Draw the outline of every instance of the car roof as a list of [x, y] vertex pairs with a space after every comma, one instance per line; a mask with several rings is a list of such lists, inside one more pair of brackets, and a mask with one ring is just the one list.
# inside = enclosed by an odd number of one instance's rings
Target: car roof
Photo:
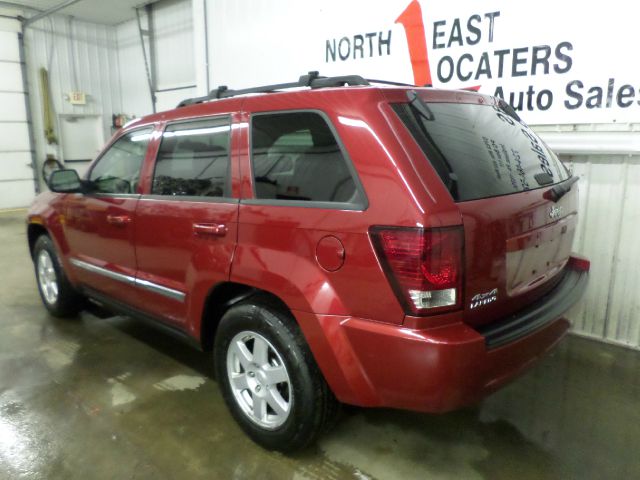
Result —
[[322, 88], [308, 88], [303, 87], [279, 91], [248, 93], [244, 93], [226, 98], [208, 98], [204, 100], [169, 110], [152, 114], [133, 120], [124, 126], [124, 131], [159, 122], [189, 120], [219, 114], [229, 114], [241, 111], [247, 105], [251, 106], [250, 110], [264, 110], [267, 105], [269, 110], [283, 110], [290, 109], [290, 105], [304, 103], [304, 98], [313, 99], [314, 105], [325, 100], [331, 104], [334, 97], [355, 96], [360, 100], [375, 99], [396, 103], [401, 102], [407, 102], [407, 92], [412, 91], [419, 92], [421, 98], [427, 101], [437, 102], [494, 104], [495, 98], [469, 90], [452, 90], [433, 88], [431, 87], [362, 85], [360, 86], [342, 86]]

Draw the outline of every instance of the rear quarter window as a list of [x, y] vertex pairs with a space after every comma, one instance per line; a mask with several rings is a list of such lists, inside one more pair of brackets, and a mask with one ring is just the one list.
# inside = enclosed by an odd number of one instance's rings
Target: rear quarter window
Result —
[[300, 202], [299, 204], [349, 204], [359, 208], [363, 203], [363, 197], [355, 173], [333, 131], [323, 116], [316, 112], [308, 111], [259, 113], [252, 117], [251, 128], [251, 149], [254, 185], [257, 200]]
[[497, 106], [472, 104], [444, 103], [424, 103], [430, 113], [429, 119], [410, 104], [396, 104], [392, 106], [421, 148], [456, 201], [465, 201], [511, 194], [548, 186], [565, 180], [570, 176], [558, 158], [526, 124], [510, 116]]

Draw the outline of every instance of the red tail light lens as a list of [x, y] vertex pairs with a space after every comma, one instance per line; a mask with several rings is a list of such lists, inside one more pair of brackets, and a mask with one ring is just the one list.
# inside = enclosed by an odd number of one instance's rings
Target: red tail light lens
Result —
[[378, 257], [391, 284], [408, 314], [420, 315], [459, 308], [461, 304], [462, 284], [462, 267], [463, 231], [461, 227], [434, 228], [433, 229], [385, 227], [371, 227], [370, 234]]

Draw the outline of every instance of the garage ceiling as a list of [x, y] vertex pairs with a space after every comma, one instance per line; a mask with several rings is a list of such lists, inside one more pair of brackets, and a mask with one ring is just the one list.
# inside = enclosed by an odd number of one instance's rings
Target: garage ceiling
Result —
[[[96, 23], [112, 25], [120, 23], [127, 20], [135, 18], [135, 12], [134, 8], [152, 2], [143, 0], [82, 0], [61, 10], [57, 13], [65, 15], [69, 15], [79, 19]], [[64, 0], [8, 0], [9, 2], [43, 11], [47, 10], [63, 3]]]

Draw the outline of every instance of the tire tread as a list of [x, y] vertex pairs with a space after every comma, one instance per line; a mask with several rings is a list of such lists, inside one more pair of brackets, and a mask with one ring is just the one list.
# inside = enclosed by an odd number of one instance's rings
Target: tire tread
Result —
[[[312, 396], [314, 403], [310, 410], [307, 422], [296, 422], [293, 428], [293, 433], [277, 442], [268, 441], [251, 428], [247, 428], [247, 421], [243, 421], [242, 413], [234, 411], [234, 401], [223, 388], [225, 399], [236, 419], [253, 440], [266, 448], [289, 453], [303, 449], [314, 443], [321, 435], [331, 429], [337, 418], [339, 410], [339, 403], [328, 386], [299, 327], [290, 312], [284, 311], [282, 307], [271, 299], [260, 294], [256, 294], [230, 308], [223, 317], [223, 322], [228, 313], [231, 317], [236, 312], [240, 312], [250, 308], [253, 321], [260, 321], [266, 318], [277, 324], [288, 333], [288, 337], [293, 341], [303, 357], [299, 360], [304, 363], [308, 371], [313, 391]], [[224, 383], [224, 366], [217, 365], [218, 381]], [[221, 362], [224, 355], [217, 351], [215, 357], [217, 362]], [[292, 345], [286, 344], [291, 353], [295, 353], [296, 349]], [[281, 335], [282, 340], [287, 340]]]
[[[38, 253], [42, 250], [46, 250], [49, 254], [52, 260], [57, 277], [58, 283], [58, 297], [56, 303], [52, 305], [47, 303], [41, 293], [43, 303], [52, 316], [63, 318], [76, 316], [84, 307], [84, 298], [70, 283], [65, 273], [54, 245], [50, 237], [45, 234], [41, 234], [37, 239], [34, 245], [33, 252], [34, 265], [36, 272], [36, 281], [37, 279], [37, 263]], [[40, 292], [39, 281], [38, 283], [38, 288]]]

